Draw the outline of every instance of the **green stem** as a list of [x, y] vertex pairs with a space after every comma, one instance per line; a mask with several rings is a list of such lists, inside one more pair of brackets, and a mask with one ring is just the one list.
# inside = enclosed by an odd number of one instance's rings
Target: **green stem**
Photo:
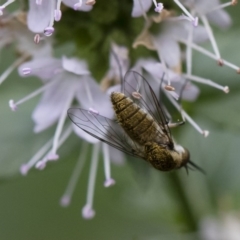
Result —
[[169, 175], [169, 180], [171, 187], [176, 198], [181, 205], [180, 209], [182, 210], [182, 216], [184, 217], [186, 224], [188, 228], [188, 231], [193, 232], [197, 232], [198, 230], [198, 222], [191, 208], [189, 201], [186, 194], [180, 178], [177, 172], [174, 172]]

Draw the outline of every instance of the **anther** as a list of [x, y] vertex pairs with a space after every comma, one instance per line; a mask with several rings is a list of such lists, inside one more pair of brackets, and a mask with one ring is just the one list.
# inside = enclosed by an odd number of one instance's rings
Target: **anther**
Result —
[[10, 107], [12, 111], [16, 111], [17, 109], [17, 105], [15, 104], [13, 99], [9, 100], [9, 107]]
[[82, 212], [82, 214], [83, 218], [87, 219], [91, 219], [95, 216], [95, 212], [89, 204], [87, 204], [83, 207]]
[[170, 91], [175, 91], [175, 88], [170, 85], [166, 85], [164, 86], [165, 90]]
[[52, 27], [46, 27], [44, 30], [44, 35], [47, 36], [51, 36], [53, 33], [54, 32], [54, 28]]
[[27, 67], [25, 68], [23, 68], [22, 71], [23, 75], [29, 75], [31, 72], [31, 68]]
[[142, 97], [142, 95], [138, 92], [132, 92], [132, 96], [136, 99], [141, 99]]
[[87, 0], [85, 4], [88, 5], [92, 6], [97, 2], [94, 0]]
[[104, 187], [109, 187], [115, 185], [115, 183], [116, 183], [114, 179], [110, 178], [111, 179], [107, 179], [104, 183]]
[[223, 66], [224, 64], [223, 60], [221, 59], [220, 58], [217, 62], [219, 66]]
[[88, 113], [91, 114], [95, 115], [99, 115], [99, 112], [96, 110], [92, 108], [89, 108]]

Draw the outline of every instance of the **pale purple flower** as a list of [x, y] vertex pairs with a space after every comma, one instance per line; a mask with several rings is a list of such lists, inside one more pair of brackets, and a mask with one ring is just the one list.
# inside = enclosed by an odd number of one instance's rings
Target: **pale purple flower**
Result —
[[[157, 96], [159, 95], [159, 86], [162, 86], [162, 91], [173, 105], [181, 114], [183, 120], [187, 120], [196, 130], [204, 136], [207, 137], [209, 133], [207, 130], [203, 130], [185, 111], [179, 104], [176, 100], [181, 92], [181, 98], [190, 101], [194, 101], [198, 97], [199, 91], [196, 86], [189, 82], [186, 85], [186, 79], [180, 74], [178, 74], [168, 69], [162, 64], [152, 59], [140, 59], [133, 68], [133, 69], [142, 74], [142, 70], [144, 70], [149, 74], [147, 79], [151, 86]], [[169, 86], [169, 82], [171, 87], [175, 90], [171, 91], [166, 90], [166, 86]]]
[[204, 0], [200, 0], [202, 1], [196, 0], [181, 0], [181, 1], [184, 5], [190, 9], [195, 12], [195, 14], [199, 16], [206, 15], [206, 16], [210, 22], [217, 26], [221, 28], [227, 28], [231, 25], [232, 21], [229, 15], [224, 9], [219, 8], [217, 7], [221, 4], [219, 0], [210, 0], [212, 1]]
[[193, 33], [193, 37], [192, 41], [196, 43], [200, 43], [206, 41], [208, 37], [206, 30], [201, 26], [193, 27], [191, 23], [188, 20], [176, 18], [169, 18], [161, 23], [161, 27], [159, 33], [154, 38], [154, 45], [158, 53], [161, 60], [170, 68], [174, 68], [178, 67], [181, 61], [181, 51], [178, 40], [181, 39], [187, 39], [191, 30]]
[[[60, 116], [63, 108], [68, 98], [71, 103], [75, 97], [84, 108], [98, 108], [97, 104], [101, 105], [105, 95], [104, 93], [98, 92], [98, 87], [96, 83], [92, 78], [85, 62], [84, 61], [80, 61], [74, 58], [68, 59], [70, 58], [63, 57], [62, 59], [48, 58], [39, 58], [23, 64], [19, 67], [19, 74], [24, 77], [26, 69], [30, 73], [26, 76], [34, 75], [39, 77], [45, 84], [49, 84], [49, 87], [44, 90], [43, 96], [40, 102], [34, 111], [32, 116], [35, 123], [34, 131], [39, 132], [51, 126]], [[100, 110], [101, 114], [108, 116], [109, 115], [106, 109], [111, 109], [110, 104], [109, 107], [103, 108]], [[92, 89], [92, 95], [88, 95], [89, 93], [88, 87]], [[93, 95], [96, 102], [91, 104], [91, 100], [93, 103]], [[65, 108], [68, 109], [70, 104]], [[108, 97], [106, 96], [107, 101], [108, 103]]]
[[[173, 98], [178, 99], [181, 93], [181, 98], [184, 100], [191, 101], [195, 101], [197, 98], [199, 94], [199, 89], [195, 85], [190, 82], [185, 87], [186, 81], [186, 79], [180, 74], [178, 74], [169, 69], [166, 69], [164, 65], [160, 63], [153, 59], [140, 59], [136, 64], [133, 69], [142, 74], [142, 70], [144, 70], [152, 77], [152, 81], [149, 80], [153, 89], [158, 89], [157, 85], [158, 86], [162, 85], [162, 89], [164, 92], [165, 87], [169, 85], [169, 80], [171, 84], [171, 86], [176, 90], [172, 91], [169, 91], [169, 93]], [[157, 91], [155, 95], [158, 95]]]
[[37, 45], [33, 40], [34, 38], [34, 34], [30, 32], [25, 25], [18, 20], [18, 17], [22, 17], [20, 12], [19, 15], [14, 16], [6, 14], [1, 17], [0, 22], [1, 26], [0, 31], [0, 49], [4, 48], [7, 44], [8, 45], [12, 44], [14, 47], [16, 52], [20, 53], [20, 55], [5, 71], [1, 73], [0, 78], [0, 84], [4, 82], [11, 73], [23, 62], [27, 59], [31, 57], [33, 58], [38, 57], [45, 56], [50, 56], [52, 52], [52, 49], [49, 41], [43, 41]]
[[[87, 219], [94, 217], [95, 213], [93, 209], [94, 185], [99, 157], [99, 152], [103, 153], [105, 179], [104, 186], [109, 187], [115, 184], [115, 180], [111, 177], [110, 160], [118, 164], [123, 163], [123, 154], [94, 138], [73, 124], [67, 127], [64, 127], [67, 114], [67, 109], [71, 107], [73, 100], [76, 99], [81, 107], [90, 111], [95, 112], [111, 119], [114, 115], [109, 96], [101, 90], [99, 86], [91, 76], [86, 63], [75, 58], [62, 57], [62, 59], [50, 58], [36, 58], [19, 66], [19, 73], [23, 78], [30, 75], [39, 77], [45, 85], [24, 99], [28, 99], [42, 92], [42, 97], [39, 103], [33, 112], [32, 118], [35, 124], [34, 131], [38, 133], [48, 128], [52, 125], [57, 122], [57, 126], [54, 136], [26, 163], [22, 165], [20, 171], [25, 176], [33, 166], [41, 170], [45, 168], [47, 162], [57, 160], [59, 157], [57, 153], [58, 148], [64, 143], [73, 131], [81, 138], [87, 142], [84, 145], [81, 149], [79, 160], [70, 179], [69, 183], [60, 201], [62, 206], [69, 206], [78, 179], [80, 175], [86, 159], [86, 152], [89, 144], [93, 145], [92, 163], [90, 169], [86, 204], [82, 211], [83, 217]], [[16, 111], [18, 105], [26, 100], [21, 100], [15, 103], [10, 99], [10, 107]], [[112, 88], [107, 90], [112, 93]]]
[[[28, 26], [31, 31], [35, 33], [43, 33], [47, 36], [51, 36], [53, 34], [54, 30], [54, 21], [58, 21], [61, 19], [62, 13], [60, 9], [61, 5], [61, 3], [63, 3], [67, 6], [80, 11], [89, 11], [93, 8], [92, 7], [91, 5], [87, 5], [85, 0], [84, 1], [72, 0], [45, 0], [37, 2], [34, 0], [29, 0], [29, 9], [27, 17], [27, 20]], [[78, 4], [78, 7], [76, 7], [76, 4]]]

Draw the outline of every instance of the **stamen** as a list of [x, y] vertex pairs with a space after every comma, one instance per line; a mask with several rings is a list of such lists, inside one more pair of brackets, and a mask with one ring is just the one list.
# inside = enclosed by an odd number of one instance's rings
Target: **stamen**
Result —
[[40, 148], [38, 152], [26, 163], [25, 163], [20, 167], [20, 171], [22, 175], [27, 175], [28, 172], [36, 163], [47, 151], [51, 146], [52, 142], [52, 139], [51, 139]]
[[156, 0], [153, 0], [153, 2], [155, 6], [155, 11], [159, 13], [163, 10], [164, 7], [162, 3], [157, 3]]
[[74, 5], [74, 10], [76, 10], [76, 11], [80, 9], [82, 5], [82, 0], [79, 0], [79, 2], [75, 4]]
[[88, 5], [92, 6], [97, 2], [94, 0], [87, 0], [85, 4]]
[[61, 10], [56, 9], [54, 12], [54, 17], [55, 21], [60, 21], [61, 17], [62, 17], [62, 13]]
[[[190, 44], [189, 44], [186, 47], [186, 62], [187, 74], [190, 75], [191, 75], [192, 71], [192, 48], [190, 46]], [[190, 27], [188, 32], [188, 36], [187, 40], [189, 42], [187, 43], [192, 43], [193, 39], [193, 29], [194, 28]]]
[[28, 75], [32, 72], [32, 69], [28, 67], [26, 67], [22, 69], [22, 71], [23, 75], [27, 76]]
[[220, 4], [219, 4], [215, 7], [211, 9], [208, 11], [204, 12], [204, 16], [205, 15], [209, 13], [213, 12], [220, 9], [223, 9], [229, 6], [233, 6], [237, 4], [237, 0], [233, 0], [226, 3]]
[[[169, 76], [169, 72], [165, 62], [162, 58], [161, 55], [160, 51], [157, 50], [160, 61], [163, 67], [164, 73], [166, 75], [167, 79], [167, 85], [171, 86], [171, 81]], [[154, 39], [154, 44], [156, 45], [157, 44]]]
[[16, 0], [8, 0], [8, 1], [4, 3], [4, 4], [0, 6], [0, 16], [3, 15], [3, 10], [9, 5], [15, 1]]
[[[219, 60], [216, 56], [216, 55], [201, 47], [193, 43], [189, 43], [183, 39], [178, 39], [176, 40], [186, 45], [190, 44], [188, 45], [192, 46], [190, 47], [213, 59], [219, 61]], [[239, 67], [225, 60], [222, 60], [224, 64], [225, 65], [235, 70], [239, 73], [238, 70], [239, 72]]]
[[[67, 130], [64, 130], [62, 135], [59, 140], [59, 143], [56, 150], [60, 148], [61, 146], [66, 140], [72, 132], [73, 131], [72, 129], [72, 125], [70, 125], [65, 129]], [[46, 165], [46, 164], [49, 160], [49, 158], [48, 157], [51, 152], [51, 149], [43, 158], [42, 160], [38, 161], [35, 165], [36, 168], [40, 170], [44, 169]]]
[[132, 96], [136, 99], [141, 99], [142, 97], [142, 95], [138, 92], [132, 92]]
[[105, 179], [106, 179], [104, 183], [104, 184], [105, 187], [109, 187], [115, 184], [115, 180], [111, 178], [110, 160], [109, 153], [109, 148], [107, 144], [103, 143], [103, 155], [104, 165]]
[[89, 108], [88, 113], [95, 115], [99, 115], [99, 112], [96, 110], [92, 108]]
[[58, 155], [56, 153], [59, 143], [58, 143], [60, 135], [61, 134], [64, 123], [67, 116], [67, 114], [66, 113], [72, 102], [75, 92], [73, 88], [70, 94], [69, 93], [68, 99], [66, 99], [65, 105], [63, 107], [58, 123], [54, 136], [53, 140], [53, 144], [52, 148], [50, 152], [51, 152], [48, 156], [48, 160], [56, 160], [58, 159]]
[[229, 93], [229, 87], [227, 86], [223, 86], [216, 83], [211, 80], [199, 77], [199, 76], [190, 75], [186, 74], [183, 74], [184, 77], [190, 80], [204, 84], [214, 87], [221, 90], [226, 93]]
[[1, 85], [13, 71], [14, 70], [28, 58], [29, 58], [29, 55], [25, 54], [26, 55], [23, 55], [20, 57], [15, 61], [1, 74], [0, 79], [0, 85]]
[[38, 34], [37, 33], [34, 37], [34, 42], [37, 44], [40, 42], [41, 38], [42, 37]]
[[237, 5], [238, 1], [239, 0], [232, 0], [231, 3], [233, 6], [236, 5]]
[[88, 79], [84, 79], [84, 84], [86, 91], [88, 99], [89, 99], [90, 105], [93, 103], [93, 100], [91, 92], [89, 88], [89, 86], [87, 80]]
[[[40, 72], [44, 71], [46, 67], [41, 67], [39, 68], [35, 67], [33, 68], [27, 67], [24, 68], [23, 69], [22, 67], [21, 72], [24, 76], [28, 76], [30, 74], [34, 75], [35, 73], [36, 75]], [[63, 72], [63, 70], [61, 66], [58, 67], [60, 68], [55, 68], [53, 73], [56, 75], [62, 72]]]
[[182, 2], [177, 1], [179, 0], [174, 0], [174, 1], [182, 10], [189, 18], [195, 27], [198, 25], [198, 18], [196, 17], [194, 18], [190, 13], [181, 3]]
[[44, 30], [44, 35], [48, 37], [52, 35], [55, 29], [53, 27], [49, 26], [50, 27], [46, 27]]
[[[86, 90], [87, 96], [89, 100], [89, 104], [92, 105], [93, 105], [93, 101], [94, 103], [93, 99], [92, 94], [87, 81], [88, 80], [84, 79], [84, 85]], [[88, 113], [95, 115], [99, 115], [99, 111], [98, 111], [95, 109], [90, 107], [88, 111]]]
[[14, 103], [14, 100], [11, 99], [9, 102], [9, 107], [14, 111], [18, 110], [17, 109], [17, 105], [18, 106], [38, 95], [44, 91], [52, 85], [55, 81], [52, 81], [48, 83], [36, 90], [20, 100], [18, 102]]
[[50, 21], [49, 26], [44, 29], [44, 35], [46, 36], [50, 36], [52, 35], [54, 31], [54, 26], [53, 28], [54, 22], [54, 2], [56, 1], [51, 1], [52, 7], [51, 5], [52, 12], [51, 10]]
[[61, 4], [61, 0], [58, 0], [57, 2], [57, 6], [54, 12], [54, 17], [55, 21], [60, 21], [62, 14], [61, 9], [60, 11]]
[[17, 105], [15, 104], [13, 99], [9, 100], [9, 107], [10, 107], [12, 111], [16, 111], [17, 109]]
[[83, 144], [81, 148], [80, 155], [69, 181], [66, 189], [63, 195], [60, 200], [60, 202], [61, 206], [65, 207], [69, 205], [71, 201], [72, 197], [73, 194], [76, 187], [76, 185], [81, 174], [81, 173], [86, 161], [86, 156], [88, 151], [88, 147], [89, 145], [87, 142], [83, 141]]
[[205, 137], [207, 137], [209, 133], [210, 132], [206, 130], [202, 130], [194, 120], [189, 116], [175, 100], [173, 100], [171, 96], [166, 92], [166, 95], [171, 102], [180, 113], [181, 113], [184, 120], [185, 122], [185, 119], [200, 133]]
[[203, 132], [203, 136], [206, 137], [208, 137], [209, 133], [209, 131], [205, 130]]
[[202, 18], [201, 19], [204, 25], [209, 37], [211, 43], [216, 56], [219, 59], [221, 59], [220, 53], [218, 47], [214, 36], [212, 30], [208, 21], [205, 15], [204, 15], [200, 17]]
[[164, 86], [165, 90], [170, 91], [175, 91], [175, 88], [170, 85], [166, 85]]
[[82, 214], [83, 218], [87, 219], [91, 219], [95, 216], [95, 212], [92, 207], [93, 206], [93, 202], [95, 183], [97, 171], [98, 162], [99, 158], [99, 143], [96, 143], [93, 148], [93, 155], [92, 157], [90, 170], [88, 184], [87, 196], [86, 203], [82, 210]]

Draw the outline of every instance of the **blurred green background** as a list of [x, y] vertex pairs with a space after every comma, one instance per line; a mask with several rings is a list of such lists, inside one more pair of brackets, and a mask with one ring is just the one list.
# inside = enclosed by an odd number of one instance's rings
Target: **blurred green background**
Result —
[[[0, 86], [0, 240], [21, 240], [32, 239], [36, 240], [97, 239], [198, 239], [196, 232], [201, 222], [207, 217], [212, 216], [219, 219], [220, 214], [240, 213], [240, 99], [240, 75], [226, 67], [219, 67], [216, 62], [194, 51], [194, 74], [211, 79], [219, 83], [230, 87], [230, 93], [226, 94], [210, 87], [198, 85], [202, 91], [197, 102], [185, 104], [190, 114], [202, 128], [210, 131], [209, 137], [205, 138], [195, 131], [191, 125], [187, 123], [177, 131], [176, 138], [178, 142], [189, 149], [193, 160], [207, 172], [206, 176], [196, 171], [192, 171], [187, 176], [184, 169], [171, 173], [162, 173], [150, 168], [148, 176], [144, 174], [139, 178], [128, 164], [121, 166], [112, 166], [112, 175], [117, 183], [113, 188], [104, 188], [103, 163], [99, 164], [94, 204], [96, 215], [94, 219], [88, 221], [81, 218], [81, 210], [85, 203], [88, 174], [90, 161], [86, 164], [75, 193], [71, 205], [67, 208], [62, 208], [59, 204], [59, 200], [64, 191], [79, 154], [80, 146], [80, 140], [73, 134], [59, 151], [60, 160], [49, 164], [44, 171], [32, 170], [25, 178], [18, 173], [20, 165], [28, 160], [54, 133], [54, 127], [36, 136], [32, 131], [33, 125], [30, 115], [39, 100], [39, 96], [21, 106], [17, 112], [11, 112], [7, 104], [10, 99], [18, 100], [41, 85], [39, 80], [32, 78], [21, 79], [16, 71]], [[239, 21], [239, 6], [227, 9], [233, 18], [234, 24], [229, 30], [223, 31], [215, 29], [215, 35], [223, 58], [236, 64], [240, 64], [239, 45], [240, 34]], [[13, 61], [15, 54], [11, 48], [6, 48], [1, 51], [0, 62], [0, 72], [7, 68]], [[139, 159], [134, 164], [141, 164]], [[210, 43], [204, 47], [210, 48]]]

